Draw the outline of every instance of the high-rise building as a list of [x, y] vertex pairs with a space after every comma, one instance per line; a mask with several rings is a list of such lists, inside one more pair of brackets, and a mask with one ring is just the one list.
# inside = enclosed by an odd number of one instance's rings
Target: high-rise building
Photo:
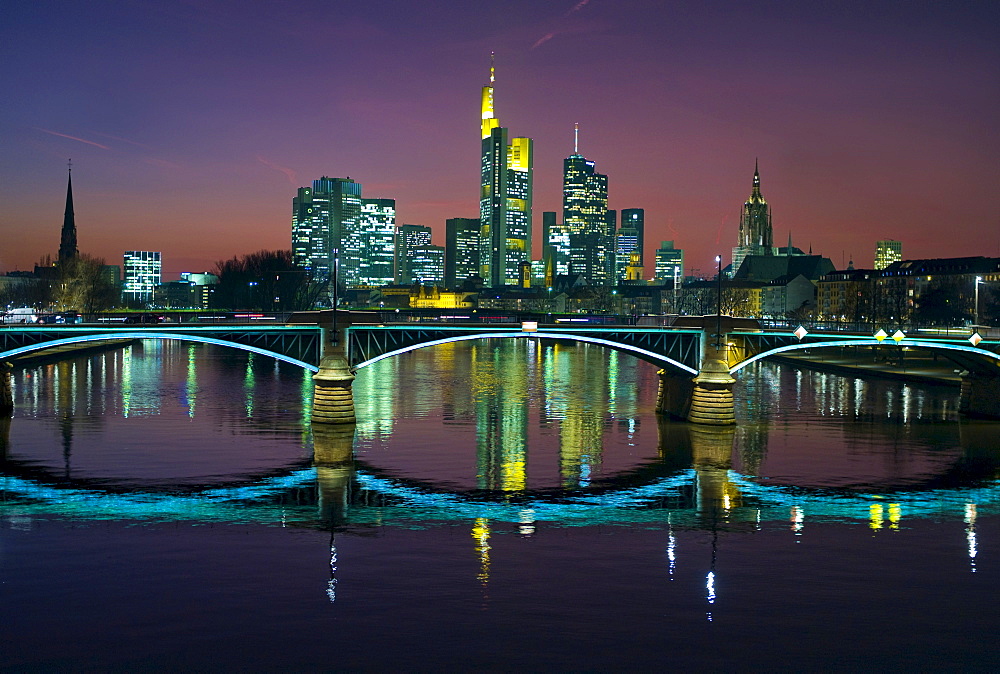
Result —
[[64, 262], [78, 256], [77, 235], [73, 202], [71, 174], [71, 165], [68, 174], [67, 192], [63, 226], [61, 232], [61, 239], [58, 257], [59, 262]]
[[128, 306], [135, 307], [142, 307], [152, 302], [155, 289], [161, 282], [162, 264], [160, 252], [148, 251], [125, 251], [123, 258], [124, 268], [123, 302]]
[[441, 246], [427, 244], [414, 247], [408, 251], [408, 266], [411, 277], [410, 283], [426, 285], [440, 285], [444, 283], [445, 249]]
[[[641, 250], [639, 246], [639, 235], [637, 230], [629, 225], [624, 224], [628, 221], [623, 220], [623, 225], [618, 231], [615, 238], [615, 281], [620, 282], [627, 279], [627, 269], [631, 266], [641, 266]], [[632, 265], [632, 253], [638, 254], [637, 265]]]
[[664, 284], [672, 282], [675, 288], [679, 287], [683, 277], [684, 256], [683, 250], [674, 248], [674, 241], [663, 241], [660, 248], [656, 252], [654, 277], [659, 283]]
[[410, 263], [414, 255], [414, 251], [419, 248], [431, 245], [432, 233], [431, 227], [411, 224], [404, 224], [398, 227], [396, 235], [396, 264], [395, 283], [400, 284], [410, 284], [416, 282]]
[[637, 231], [637, 244], [640, 255], [640, 264], [644, 264], [644, 208], [630, 208], [621, 210], [621, 228], [631, 227]]
[[551, 286], [555, 276], [569, 274], [570, 246], [570, 234], [565, 225], [557, 223], [557, 212], [543, 212], [542, 216], [543, 236], [543, 262], [545, 266], [546, 285]]
[[481, 136], [480, 251], [480, 274], [489, 287], [518, 284], [523, 262], [530, 263], [531, 247], [533, 168], [533, 148], [531, 138], [512, 138], [508, 143], [508, 130], [501, 126], [495, 113], [494, 95], [495, 69], [491, 61], [490, 83], [482, 88], [481, 107]]
[[877, 240], [874, 269], [879, 270], [884, 269], [894, 262], [901, 261], [902, 257], [901, 252], [901, 242], [896, 240]]
[[[360, 240], [351, 238], [358, 226], [361, 214], [361, 184], [347, 178], [331, 178], [325, 176], [313, 181], [312, 187], [299, 188], [293, 200], [292, 229], [292, 242], [293, 258], [296, 264], [306, 269], [318, 280], [329, 280], [332, 274], [332, 268], [335, 257], [339, 260], [338, 278], [341, 284], [345, 284], [348, 275], [344, 274], [347, 259], [357, 257], [361, 251], [355, 250], [360, 244]], [[355, 275], [358, 265], [351, 265]]]
[[456, 287], [469, 278], [479, 274], [479, 236], [481, 224], [479, 219], [461, 218], [446, 219], [445, 263], [444, 274], [444, 282], [447, 287], [452, 288]]
[[763, 199], [760, 189], [760, 180], [758, 166], [756, 161], [751, 196], [745, 203], [742, 210], [739, 229], [738, 245], [733, 248], [731, 274], [735, 277], [744, 258], [749, 255], [773, 255], [773, 238], [771, 214], [767, 202]]
[[573, 154], [564, 160], [563, 224], [569, 234], [570, 244], [570, 272], [583, 274], [592, 285], [612, 285], [614, 273], [614, 229], [609, 230], [608, 199], [608, 185], [607, 176], [596, 172], [594, 162], [587, 159], [578, 152], [578, 129], [576, 129]]
[[395, 220], [396, 208], [395, 199], [375, 198], [362, 198], [359, 227], [352, 235], [352, 239], [358, 241], [358, 245], [348, 247], [359, 250], [360, 254], [357, 263], [356, 282], [350, 285], [384, 286], [393, 283], [394, 279], [396, 224]]

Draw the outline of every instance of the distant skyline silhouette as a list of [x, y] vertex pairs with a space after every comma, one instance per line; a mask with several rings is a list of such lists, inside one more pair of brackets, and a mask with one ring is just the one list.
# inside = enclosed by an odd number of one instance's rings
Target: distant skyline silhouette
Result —
[[5, 102], [0, 111], [4, 152], [0, 153], [0, 272], [29, 269], [43, 256], [58, 257], [66, 190], [66, 161], [72, 156], [74, 205], [79, 251], [120, 265], [124, 250], [162, 250], [165, 278], [213, 268], [215, 261], [264, 248], [290, 248], [291, 197], [321, 175], [351, 177], [363, 184], [366, 195], [396, 199], [397, 222], [432, 226], [436, 243], [443, 243], [445, 218], [479, 216], [480, 90], [488, 78], [490, 51], [496, 52], [496, 110], [505, 125], [535, 142], [535, 258], [540, 256], [541, 212], [561, 210], [562, 159], [573, 152], [575, 122], [580, 124], [579, 151], [609, 177], [609, 208], [645, 208], [647, 261], [662, 239], [686, 250], [686, 269], [713, 274], [716, 253], [729, 260], [758, 158], [762, 192], [773, 210], [774, 240], [826, 255], [838, 266], [871, 267], [877, 239], [900, 239], [904, 258], [1000, 255], [1000, 130], [996, 122], [1000, 101], [1000, 6], [994, 3], [852, 2], [666, 3], [642, 0], [593, 0], [541, 3], [518, 0], [483, 6], [451, 1], [292, 4], [107, 2], [96, 5], [44, 0], [8, 7], [0, 34]]

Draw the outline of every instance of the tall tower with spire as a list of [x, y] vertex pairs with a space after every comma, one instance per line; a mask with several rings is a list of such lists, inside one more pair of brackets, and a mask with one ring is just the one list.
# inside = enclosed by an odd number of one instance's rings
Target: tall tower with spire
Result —
[[592, 285], [612, 285], [614, 280], [614, 223], [609, 224], [608, 209], [608, 179], [606, 175], [596, 172], [595, 162], [587, 159], [579, 153], [579, 127], [574, 125], [574, 153], [564, 160], [563, 207], [563, 221], [570, 238], [570, 272], [584, 274]]
[[733, 249], [733, 255], [731, 272], [734, 276], [747, 255], [770, 255], [774, 254], [771, 214], [768, 204], [761, 195], [758, 163], [755, 159], [755, 169], [751, 194], [748, 200], [744, 203], [740, 220], [738, 244]]
[[531, 250], [533, 171], [533, 144], [531, 139], [518, 137], [508, 140], [508, 129], [501, 126], [494, 107], [495, 66], [492, 53], [489, 84], [483, 87], [481, 99], [481, 144], [480, 243], [480, 274], [487, 286], [494, 287], [518, 284], [523, 263], [530, 264]]
[[68, 169], [68, 177], [67, 192], [63, 226], [61, 232], [61, 239], [58, 257], [59, 263], [63, 263], [78, 256], [77, 233], [76, 229], [73, 202], [71, 174], [71, 160]]

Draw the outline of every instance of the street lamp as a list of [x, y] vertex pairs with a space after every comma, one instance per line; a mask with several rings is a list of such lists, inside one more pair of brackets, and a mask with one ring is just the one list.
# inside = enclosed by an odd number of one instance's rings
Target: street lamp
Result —
[[981, 276], [975, 276], [974, 313], [974, 326], [979, 324], [979, 286], [983, 280]]
[[722, 259], [721, 255], [716, 255], [717, 269], [717, 280], [718, 284], [717, 301], [717, 337], [721, 340], [721, 315], [722, 305], [721, 307], [722, 299], [722, 270], [721, 263]]

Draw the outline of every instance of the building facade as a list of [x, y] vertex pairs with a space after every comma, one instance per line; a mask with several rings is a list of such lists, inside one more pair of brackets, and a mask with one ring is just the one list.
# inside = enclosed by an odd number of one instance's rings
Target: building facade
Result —
[[123, 258], [124, 276], [122, 295], [123, 303], [130, 307], [143, 307], [152, 302], [156, 287], [161, 284], [162, 272], [162, 266], [161, 253], [157, 251], [125, 251]]
[[894, 240], [877, 240], [874, 269], [881, 270], [894, 263], [902, 260], [901, 251], [902, 242]]
[[431, 245], [432, 235], [432, 229], [428, 226], [409, 224], [399, 226], [396, 233], [395, 254], [395, 283], [406, 285], [416, 282], [411, 267], [411, 261], [417, 249], [423, 247]]
[[456, 287], [469, 278], [479, 274], [479, 235], [481, 227], [480, 219], [462, 218], [451, 218], [446, 221], [445, 261], [444, 276], [444, 282], [447, 287], [452, 288]]
[[490, 288], [518, 284], [523, 263], [530, 263], [533, 191], [533, 146], [531, 138], [519, 137], [508, 140], [508, 130], [501, 126], [495, 113], [494, 98], [495, 69], [491, 63], [489, 84], [482, 89], [481, 104], [481, 136], [480, 253], [479, 274]]
[[595, 162], [587, 159], [578, 152], [578, 143], [574, 142], [574, 153], [564, 160], [563, 201], [563, 225], [567, 231], [570, 243], [569, 273], [583, 274], [591, 285], [605, 286], [614, 284], [614, 230], [609, 228], [608, 201], [608, 180], [606, 175], [597, 172]]

